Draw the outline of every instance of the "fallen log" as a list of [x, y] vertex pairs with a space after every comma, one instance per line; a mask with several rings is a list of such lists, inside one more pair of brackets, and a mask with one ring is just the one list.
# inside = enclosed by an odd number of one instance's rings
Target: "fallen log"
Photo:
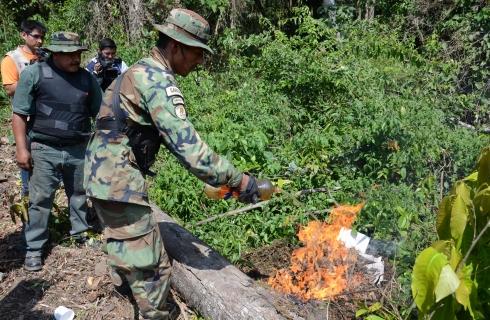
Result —
[[291, 311], [287, 299], [258, 284], [207, 245], [178, 224], [169, 216], [155, 206], [151, 206], [158, 222], [167, 252], [173, 261], [171, 281], [172, 286], [185, 300], [190, 307], [198, 311], [206, 318], [217, 320], [265, 320], [304, 319]]

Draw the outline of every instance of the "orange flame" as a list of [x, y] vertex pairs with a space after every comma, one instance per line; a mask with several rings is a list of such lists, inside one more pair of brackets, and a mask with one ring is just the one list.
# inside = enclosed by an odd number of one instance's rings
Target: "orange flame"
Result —
[[268, 279], [268, 283], [275, 289], [282, 292], [295, 295], [304, 300], [314, 299], [325, 300], [334, 297], [343, 291], [347, 286], [346, 272], [354, 261], [349, 260], [349, 250], [337, 238], [342, 227], [349, 228], [364, 205], [364, 203], [352, 206], [345, 205], [334, 208], [329, 217], [330, 222], [312, 221], [298, 232], [298, 238], [305, 246], [293, 251], [291, 258], [291, 265], [289, 269], [278, 270], [274, 276]]

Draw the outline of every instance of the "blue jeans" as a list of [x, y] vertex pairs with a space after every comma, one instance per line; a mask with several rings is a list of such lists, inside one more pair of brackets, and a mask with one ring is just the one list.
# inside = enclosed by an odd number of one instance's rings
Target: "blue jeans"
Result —
[[28, 251], [41, 251], [48, 241], [48, 222], [55, 194], [62, 178], [69, 204], [69, 208], [71, 227], [70, 235], [77, 234], [87, 230], [89, 227], [86, 220], [87, 212], [87, 206], [85, 192], [83, 188], [83, 172], [84, 156], [86, 148], [86, 143], [66, 146], [58, 146], [50, 145], [38, 142], [31, 142], [31, 154], [33, 162], [33, 168], [29, 183], [29, 220], [25, 228], [25, 235]]

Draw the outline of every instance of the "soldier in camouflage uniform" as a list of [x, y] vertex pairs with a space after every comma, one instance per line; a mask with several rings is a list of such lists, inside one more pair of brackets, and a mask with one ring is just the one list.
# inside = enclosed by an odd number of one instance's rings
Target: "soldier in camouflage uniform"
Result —
[[213, 152], [202, 140], [187, 117], [184, 97], [178, 87], [174, 74], [185, 76], [203, 61], [204, 50], [213, 53], [206, 43], [210, 36], [210, 27], [206, 20], [194, 12], [183, 9], [173, 9], [163, 25], [154, 25], [159, 32], [159, 39], [156, 47], [152, 49], [150, 57], [140, 60], [114, 82], [106, 91], [97, 120], [96, 131], [87, 148], [85, 167], [85, 184], [88, 195], [100, 219], [104, 223], [109, 265], [120, 275], [126, 278], [140, 309], [140, 315], [147, 319], [168, 319], [169, 313], [165, 304], [169, 288], [170, 264], [149, 205], [145, 178], [161, 143], [190, 171], [207, 184], [215, 186], [226, 185], [239, 192], [239, 200], [246, 203], [256, 201], [258, 194], [256, 179], [237, 170], [230, 162]]

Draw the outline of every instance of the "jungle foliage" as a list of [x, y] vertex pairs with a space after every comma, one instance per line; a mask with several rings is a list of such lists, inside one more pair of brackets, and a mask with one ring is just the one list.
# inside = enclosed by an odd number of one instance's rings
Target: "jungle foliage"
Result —
[[[441, 2], [422, 0], [342, 1], [325, 6], [323, 1], [268, 1], [182, 0], [179, 5], [201, 12], [210, 21], [215, 34], [211, 44], [216, 51], [199, 71], [179, 80], [190, 118], [206, 142], [217, 152], [226, 156], [240, 169], [275, 181], [284, 191], [262, 209], [200, 225], [199, 220], [242, 206], [234, 201], [212, 201], [204, 197], [201, 183], [164, 151], [159, 154], [157, 177], [151, 181], [151, 199], [232, 261], [238, 263], [243, 252], [285, 237], [294, 242], [297, 228], [312, 218], [325, 219], [331, 206], [337, 202], [367, 202], [357, 221], [356, 229], [372, 237], [396, 242], [400, 248], [394, 263], [400, 290], [392, 295], [392, 302], [381, 307], [377, 313], [385, 318], [405, 318], [415, 315], [410, 306], [414, 298], [408, 295], [413, 265], [419, 253], [438, 239], [460, 256], [466, 252], [455, 239], [441, 236], [436, 216], [442, 198], [456, 182], [475, 168], [480, 150], [488, 144], [488, 136], [481, 134], [489, 120], [490, 8], [484, 0], [449, 0]], [[86, 58], [95, 52], [97, 39], [110, 35], [118, 44], [118, 53], [127, 63], [134, 63], [148, 51], [157, 37], [149, 22], [160, 21], [174, 4], [170, 1], [149, 1], [140, 11], [130, 6], [131, 1], [79, 0], [53, 1], [26, 1], [7, 0], [0, 3], [0, 49], [5, 53], [17, 44], [15, 27], [23, 17], [31, 16], [45, 22], [51, 32], [60, 29], [78, 31], [93, 48]], [[298, 198], [293, 193], [310, 188], [327, 188], [329, 192], [309, 194]], [[127, 18], [139, 11], [142, 26], [137, 31]], [[420, 303], [421, 297], [415, 297], [422, 318], [432, 301], [427, 293], [428, 302]], [[488, 237], [483, 237], [479, 244], [488, 250]], [[467, 277], [474, 274], [465, 267]], [[479, 299], [489, 299], [488, 292]], [[472, 276], [471, 281], [482, 282]], [[442, 245], [433, 250], [441, 251]]]

